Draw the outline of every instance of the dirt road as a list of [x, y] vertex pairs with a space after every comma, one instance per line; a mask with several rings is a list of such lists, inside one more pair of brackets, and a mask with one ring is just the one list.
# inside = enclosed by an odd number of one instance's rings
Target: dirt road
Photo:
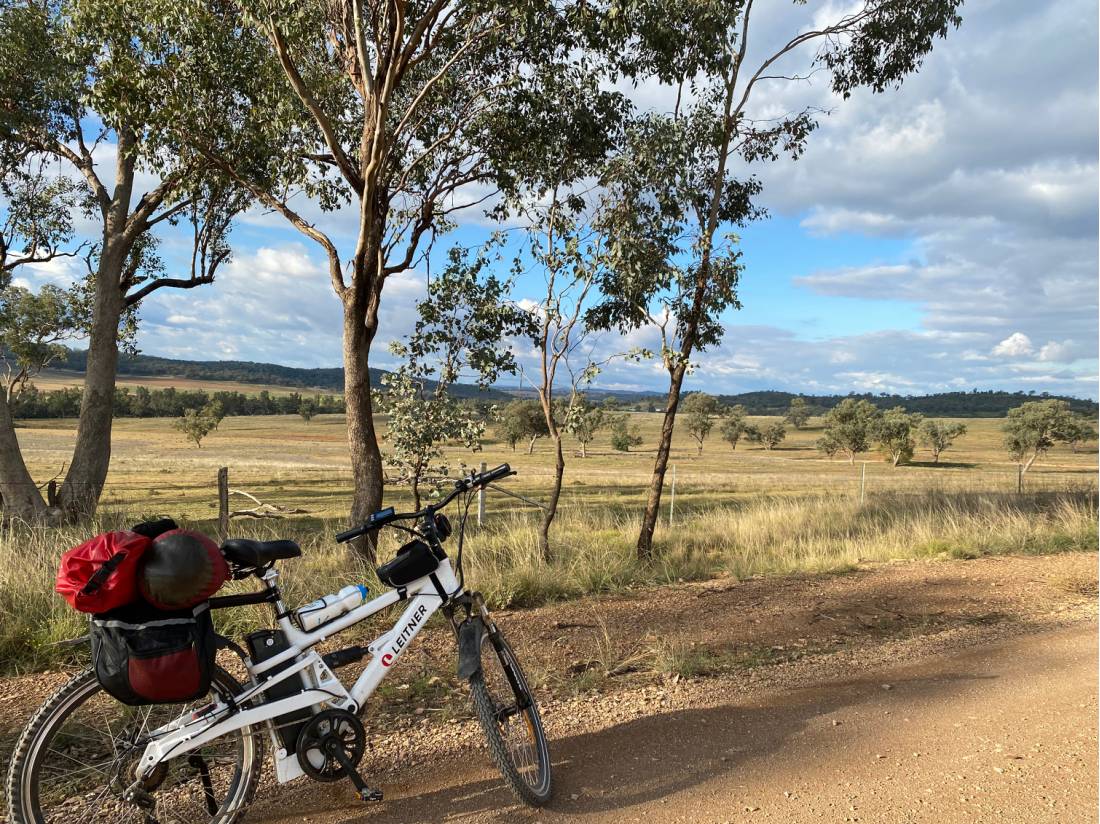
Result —
[[[937, 822], [1061, 822], [1097, 822], [1097, 633], [1094, 594], [1053, 595], [1044, 588], [1052, 563], [1040, 558], [986, 565], [907, 567], [831, 584], [793, 582], [816, 596], [786, 601], [789, 614], [797, 603], [810, 615], [841, 615], [835, 596], [870, 610], [858, 587], [917, 583], [902, 608], [892, 599], [894, 614], [911, 617], [914, 592], [935, 593], [937, 616], [962, 614], [960, 606], [942, 595], [954, 583], [965, 584], [967, 603], [982, 602], [974, 620], [922, 632], [909, 628], [880, 636], [845, 653], [827, 652], [737, 675], [682, 680], [553, 702], [546, 710], [553, 738], [556, 797], [548, 809], [530, 810], [515, 805], [470, 738], [410, 767], [399, 763], [406, 753], [414, 761], [419, 733], [410, 727], [403, 746], [383, 746], [369, 761], [387, 794], [386, 802], [368, 808], [356, 804], [345, 786], [292, 785], [272, 789], [247, 820], [265, 822], [561, 822]], [[1053, 563], [1095, 581], [1095, 555]], [[997, 607], [998, 621], [988, 620], [990, 603]], [[751, 590], [730, 595], [746, 603]]]

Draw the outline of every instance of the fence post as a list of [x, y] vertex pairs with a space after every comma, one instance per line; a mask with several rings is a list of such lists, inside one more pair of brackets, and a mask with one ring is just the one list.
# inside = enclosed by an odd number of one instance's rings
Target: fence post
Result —
[[[486, 495], [485, 486], [483, 485], [478, 488], [477, 501], [478, 506], [477, 513], [477, 523], [479, 528], [482, 527], [485, 520], [485, 505]], [[484, 474], [487, 470], [487, 464], [483, 460], [480, 465], [480, 472]]]
[[861, 463], [860, 499], [860, 505], [863, 506], [865, 499], [865, 490], [866, 468], [866, 463], [865, 461]]
[[228, 538], [229, 524], [229, 492], [228, 471], [228, 467], [221, 467], [218, 471], [217, 481], [218, 489], [218, 506], [219, 510], [218, 521], [218, 530], [221, 542]]
[[671, 527], [673, 523], [675, 502], [676, 486], [676, 465], [673, 463], [672, 470], [672, 476], [670, 500], [669, 521], [669, 526]]

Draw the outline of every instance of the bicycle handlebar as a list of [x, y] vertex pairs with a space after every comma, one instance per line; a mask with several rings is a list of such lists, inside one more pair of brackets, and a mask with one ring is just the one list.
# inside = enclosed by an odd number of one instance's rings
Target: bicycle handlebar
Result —
[[458, 495], [473, 488], [486, 485], [502, 478], [516, 474], [507, 462], [483, 473], [476, 473], [456, 481], [454, 490], [445, 498], [437, 504], [430, 504], [423, 509], [416, 512], [398, 514], [392, 507], [373, 513], [365, 523], [359, 526], [337, 534], [335, 538], [337, 543], [343, 543], [359, 537], [370, 531], [380, 528], [393, 521], [417, 519], [444, 507]]

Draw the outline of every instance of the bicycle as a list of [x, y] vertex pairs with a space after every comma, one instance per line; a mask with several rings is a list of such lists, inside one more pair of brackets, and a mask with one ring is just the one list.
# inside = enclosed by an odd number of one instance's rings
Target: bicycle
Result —
[[[221, 546], [235, 579], [259, 578], [259, 591], [210, 598], [211, 609], [268, 603], [274, 609], [277, 628], [251, 633], [246, 640], [249, 650], [218, 635], [218, 643], [240, 657], [250, 680], [243, 686], [224, 668], [216, 665], [208, 699], [184, 705], [126, 706], [104, 693], [91, 669], [76, 675], [46, 700], [22, 732], [9, 770], [7, 788], [10, 821], [16, 824], [45, 824], [56, 821], [206, 822], [228, 824], [241, 818], [256, 794], [262, 768], [264, 737], [273, 745], [276, 780], [282, 784], [305, 775], [321, 782], [350, 778], [363, 801], [381, 800], [382, 793], [368, 785], [357, 769], [365, 748], [365, 732], [358, 713], [436, 611], [443, 610], [458, 640], [458, 677], [468, 682], [476, 717], [488, 740], [490, 754], [516, 799], [534, 807], [548, 802], [552, 790], [550, 756], [536, 701], [514, 653], [490, 616], [481, 594], [465, 589], [461, 562], [466, 518], [476, 490], [513, 473], [508, 464], [458, 480], [447, 497], [416, 512], [399, 514], [391, 507], [374, 514], [364, 524], [335, 536], [342, 543], [389, 526], [413, 534], [431, 554], [423, 574], [306, 632], [283, 603], [275, 563], [302, 554], [296, 542], [232, 539]], [[402, 600], [409, 603], [393, 627], [365, 647], [354, 646], [321, 655], [313, 647]], [[452, 529], [441, 509], [462, 497], [455, 568], [442, 546]], [[348, 689], [332, 671], [369, 656], [368, 664]], [[412, 529], [399, 522], [416, 521]]]

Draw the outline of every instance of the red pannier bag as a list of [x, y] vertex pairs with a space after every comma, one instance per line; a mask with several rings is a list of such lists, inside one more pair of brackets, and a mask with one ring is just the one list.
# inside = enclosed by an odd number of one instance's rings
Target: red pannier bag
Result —
[[116, 531], [102, 534], [66, 552], [61, 559], [55, 588], [74, 609], [88, 613], [102, 613], [131, 603], [139, 598], [139, 562], [152, 543], [151, 539], [133, 531]]
[[90, 630], [93, 666], [100, 685], [117, 700], [132, 706], [191, 702], [205, 696], [209, 691], [215, 664], [217, 641], [210, 614], [209, 604], [203, 603], [192, 609], [165, 611], [141, 602], [93, 616]]

